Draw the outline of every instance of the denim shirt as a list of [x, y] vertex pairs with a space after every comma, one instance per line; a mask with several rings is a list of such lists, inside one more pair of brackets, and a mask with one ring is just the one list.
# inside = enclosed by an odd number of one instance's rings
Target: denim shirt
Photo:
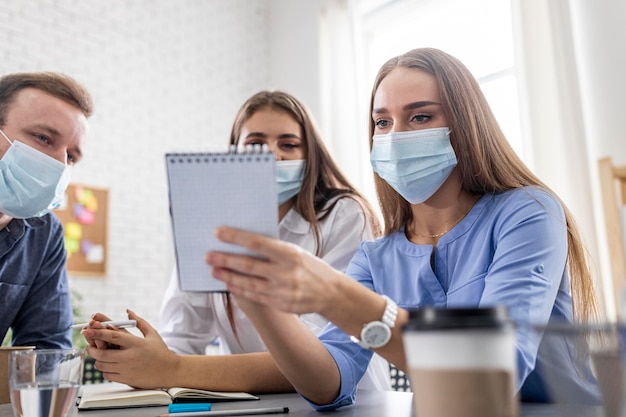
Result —
[[66, 263], [63, 228], [57, 217], [51, 213], [39, 218], [13, 219], [0, 233], [0, 336], [4, 337], [9, 328], [12, 328], [12, 345], [32, 345], [38, 348], [67, 348], [72, 347], [71, 331], [69, 327], [72, 322], [72, 310], [68, 280], [65, 267]]

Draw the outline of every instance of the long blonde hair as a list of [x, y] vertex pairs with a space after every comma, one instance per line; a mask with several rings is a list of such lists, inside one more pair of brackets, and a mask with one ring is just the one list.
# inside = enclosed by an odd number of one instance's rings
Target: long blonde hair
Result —
[[[380, 69], [374, 83], [371, 95], [370, 114], [373, 108], [374, 96], [382, 80], [396, 67], [419, 69], [432, 75], [436, 80], [439, 90], [442, 108], [447, 119], [451, 133], [450, 139], [458, 160], [458, 168], [463, 190], [473, 195], [480, 195], [529, 186], [541, 187], [549, 192], [560, 202], [565, 214], [568, 238], [568, 268], [571, 286], [574, 311], [579, 319], [597, 318], [598, 308], [594, 285], [587, 261], [587, 255], [572, 215], [556, 194], [533, 174], [512, 149], [500, 128], [476, 80], [459, 60], [442, 51], [431, 48], [419, 48], [388, 60]], [[412, 220], [410, 204], [405, 200], [378, 175], [374, 174], [376, 188], [385, 226], [384, 234], [398, 232], [404, 224]], [[374, 121], [370, 120], [369, 132], [371, 149], [374, 130]]]

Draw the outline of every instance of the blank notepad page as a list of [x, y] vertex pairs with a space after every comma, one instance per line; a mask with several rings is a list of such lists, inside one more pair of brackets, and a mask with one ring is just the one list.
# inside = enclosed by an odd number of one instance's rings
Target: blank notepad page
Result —
[[226, 290], [223, 282], [214, 279], [211, 274], [211, 267], [205, 263], [204, 259], [208, 251], [219, 251], [244, 254], [251, 254], [247, 250], [241, 247], [220, 242], [214, 235], [215, 229], [220, 226], [229, 226], [255, 232], [272, 237], [278, 237], [278, 200], [275, 181], [275, 156], [270, 153], [181, 153], [165, 155], [169, 188], [170, 210], [179, 282], [182, 291], [197, 292], [218, 292]]

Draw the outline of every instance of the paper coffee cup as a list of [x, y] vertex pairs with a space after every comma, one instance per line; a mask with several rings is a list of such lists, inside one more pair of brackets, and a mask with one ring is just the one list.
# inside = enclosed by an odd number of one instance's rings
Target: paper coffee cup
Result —
[[508, 319], [507, 309], [501, 308], [478, 308], [448, 309], [428, 307], [410, 311], [409, 320], [403, 329], [403, 341], [416, 414], [421, 417], [513, 417], [518, 415], [519, 407], [515, 393], [516, 379], [516, 362], [515, 333]]
[[10, 403], [9, 382], [8, 376], [9, 362], [9, 354], [11, 351], [22, 350], [31, 350], [35, 349], [35, 346], [9, 346], [7, 347], [0, 347], [0, 404]]

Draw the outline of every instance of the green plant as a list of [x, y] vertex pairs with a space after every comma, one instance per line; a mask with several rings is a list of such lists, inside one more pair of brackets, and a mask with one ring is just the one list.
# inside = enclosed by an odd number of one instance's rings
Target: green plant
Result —
[[2, 342], [1, 346], [10, 346], [12, 336], [12, 332], [10, 328], [9, 328]]
[[[74, 323], [79, 323], [88, 321], [83, 315], [81, 301], [82, 303], [83, 297], [80, 293], [75, 290], [71, 290], [72, 308], [73, 313]], [[74, 347], [80, 349], [85, 349], [87, 344], [85, 339], [80, 332], [81, 332], [81, 329], [72, 329], [72, 339]]]
[[[83, 298], [83, 296], [75, 290], [71, 290], [72, 309], [74, 322], [82, 322], [87, 321], [83, 316], [81, 303]], [[86, 341], [80, 332], [80, 329], [72, 329], [72, 336], [73, 346], [78, 349], [86, 349]], [[10, 346], [12, 338], [12, 331], [10, 327], [2, 341], [1, 346]]]

